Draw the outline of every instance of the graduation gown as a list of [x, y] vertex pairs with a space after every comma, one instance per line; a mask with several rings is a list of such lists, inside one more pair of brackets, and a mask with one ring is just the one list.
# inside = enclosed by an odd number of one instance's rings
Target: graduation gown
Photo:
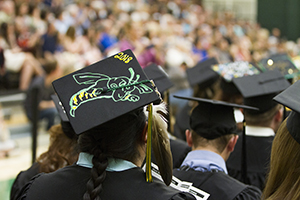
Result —
[[39, 166], [39, 164], [38, 163], [34, 163], [32, 166], [25, 171], [21, 171], [17, 176], [11, 188], [10, 199], [11, 200], [15, 200], [17, 199], [17, 195], [21, 189], [26, 183], [30, 181], [32, 177], [33, 177], [39, 173], [40, 173]]
[[[142, 200], [184, 200], [182, 199], [191, 200], [195, 200], [195, 197], [190, 194], [178, 191], [170, 187], [167, 187], [165, 184], [154, 177], [152, 183], [147, 183], [145, 179], [145, 172], [140, 168], [136, 167], [124, 171], [114, 172], [106, 171], [106, 177], [103, 183], [103, 190], [100, 194], [101, 200]], [[91, 177], [90, 168], [83, 167], [75, 164], [58, 170], [52, 173], [46, 174], [40, 174], [33, 178], [22, 190], [20, 194], [21, 200], [41, 200], [39, 199], [48, 200], [82, 200], [83, 196], [86, 191], [86, 184]]]
[[194, 187], [196, 187], [210, 194], [209, 200], [241, 200], [239, 199], [248, 200], [259, 200], [261, 197], [261, 192], [258, 188], [251, 186], [246, 185], [234, 179], [223, 172], [215, 170], [211, 171], [196, 171], [190, 168], [184, 168], [186, 169], [181, 168], [181, 169], [173, 169], [173, 175], [183, 181], [192, 182]]
[[[268, 171], [268, 169], [270, 158], [272, 143], [274, 136], [264, 137], [258, 137], [250, 136], [246, 135], [246, 142], [247, 174], [247, 180], [246, 184], [252, 185], [257, 187], [263, 190], [264, 188], [266, 175]], [[226, 163], [228, 172], [230, 176], [242, 182], [243, 182], [242, 177], [241, 171], [242, 143], [242, 134], [239, 138], [234, 150], [231, 154], [229, 158]]]
[[187, 142], [184, 141], [180, 139], [170, 139], [170, 145], [173, 161], [173, 168], [179, 168], [181, 165], [187, 154], [191, 151], [191, 147], [188, 146]]
[[174, 125], [174, 131], [173, 135], [176, 137], [185, 141], [186, 139], [185, 133], [186, 129], [190, 129], [189, 121], [190, 119], [190, 112], [192, 108], [193, 107], [188, 104], [190, 103], [186, 103], [184, 107], [177, 113], [176, 117], [176, 121]]

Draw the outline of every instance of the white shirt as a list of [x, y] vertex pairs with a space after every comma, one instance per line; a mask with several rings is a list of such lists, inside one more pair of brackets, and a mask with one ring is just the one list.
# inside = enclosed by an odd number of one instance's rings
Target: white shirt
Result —
[[273, 129], [268, 127], [249, 126], [247, 125], [245, 130], [245, 134], [248, 136], [262, 137], [266, 137], [275, 136], [275, 133]]
[[[133, 168], [137, 167], [135, 164], [129, 161], [115, 158], [108, 158], [108, 165], [106, 169], [106, 171], [122, 171]], [[93, 155], [83, 152], [82, 151], [79, 155], [79, 156], [78, 160], [76, 164], [83, 167], [92, 168], [93, 166], [92, 161]]]

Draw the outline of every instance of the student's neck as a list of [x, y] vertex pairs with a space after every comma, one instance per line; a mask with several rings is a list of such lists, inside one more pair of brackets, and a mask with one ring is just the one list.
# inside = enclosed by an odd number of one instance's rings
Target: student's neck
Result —
[[228, 159], [229, 155], [226, 151], [225, 153], [225, 149], [221, 154], [215, 147], [211, 146], [206, 146], [204, 147], [200, 146], [196, 147], [198, 148], [194, 148], [193, 146], [192, 150], [203, 150], [212, 152], [217, 154], [221, 156], [224, 160], [225, 161]]

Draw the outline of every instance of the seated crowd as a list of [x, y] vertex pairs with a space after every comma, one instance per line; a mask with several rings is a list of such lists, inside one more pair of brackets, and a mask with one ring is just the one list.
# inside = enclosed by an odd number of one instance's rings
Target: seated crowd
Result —
[[[31, 167], [17, 176], [11, 191], [11, 199], [210, 199], [285, 199], [298, 199], [298, 180], [289, 173], [280, 172], [280, 164], [293, 170], [297, 175], [297, 159], [289, 155], [295, 162], [294, 166], [278, 152], [287, 150], [290, 154], [299, 147], [299, 127], [296, 123], [300, 110], [293, 100], [299, 89], [297, 60], [300, 53], [300, 39], [297, 43], [283, 39], [278, 28], [274, 28], [271, 32], [255, 23], [236, 19], [231, 12], [207, 13], [203, 6], [189, 1], [106, 1], [25, 1], [0, 1], [0, 68], [0, 89], [5, 92], [14, 89], [27, 93], [24, 106], [28, 119], [32, 120], [33, 106], [39, 109], [38, 119], [47, 119], [47, 129], [50, 133], [51, 142], [48, 151], [41, 155]], [[163, 75], [152, 75], [148, 70], [151, 64], [157, 66], [159, 71], [172, 83], [172, 87], [161, 89], [166, 83], [159, 83]], [[262, 61], [269, 58], [266, 62], [270, 66], [276, 66], [276, 59], [289, 64], [277, 69], [262, 68]], [[160, 177], [152, 176], [155, 171], [150, 164], [151, 160], [158, 166]], [[277, 138], [289, 139], [293, 146], [281, 145]], [[33, 93], [37, 91], [37, 101], [33, 104]], [[53, 94], [59, 97], [59, 105], [53, 98]], [[151, 158], [151, 140], [154, 154]], [[15, 84], [11, 77], [18, 76]], [[151, 84], [149, 79], [153, 79], [155, 85]]]

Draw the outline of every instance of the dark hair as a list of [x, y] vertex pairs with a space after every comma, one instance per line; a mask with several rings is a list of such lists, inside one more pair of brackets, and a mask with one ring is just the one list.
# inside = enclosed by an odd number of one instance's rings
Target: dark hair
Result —
[[235, 134], [230, 134], [221, 136], [212, 140], [204, 138], [199, 135], [194, 131], [192, 129], [192, 137], [193, 143], [195, 147], [195, 148], [200, 147], [206, 147], [207, 145], [211, 145], [215, 147], [215, 148], [218, 152], [220, 154], [223, 152], [229, 141]]
[[69, 37], [72, 41], [74, 41], [76, 37], [76, 30], [74, 26], [69, 26], [69, 29], [68, 27], [67, 31], [65, 35]]
[[265, 112], [260, 114], [252, 114], [247, 111], [249, 110], [245, 110], [244, 113], [245, 121], [246, 121], [248, 125], [265, 126], [269, 126], [272, 121], [272, 120], [277, 113], [282, 107], [282, 105], [278, 104], [276, 106]]
[[46, 61], [46, 62], [43, 66], [44, 69], [46, 74], [48, 75], [49, 74], [57, 68], [57, 61], [55, 60], [48, 60], [50, 61]]
[[87, 182], [87, 190], [83, 198], [85, 200], [95, 199], [100, 200], [99, 194], [102, 190], [102, 182], [104, 181], [106, 174], [106, 168], [108, 164], [108, 157], [117, 158], [132, 161], [134, 161], [140, 156], [137, 147], [143, 142], [142, 138], [142, 134], [146, 121], [146, 117], [144, 113], [142, 108], [140, 108], [127, 114], [121, 116], [117, 118], [99, 126], [89, 130], [80, 135], [79, 140], [79, 147], [81, 152], [85, 152], [95, 156], [92, 158], [93, 167], [91, 171], [92, 178]]

